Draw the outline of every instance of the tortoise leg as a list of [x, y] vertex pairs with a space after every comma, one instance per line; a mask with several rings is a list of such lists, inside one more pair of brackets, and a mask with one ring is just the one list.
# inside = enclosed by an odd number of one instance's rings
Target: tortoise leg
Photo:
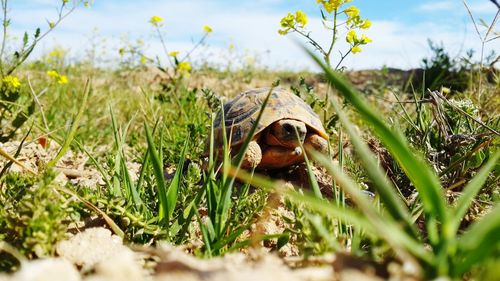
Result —
[[256, 167], [261, 163], [262, 156], [262, 152], [260, 147], [258, 143], [254, 140], [249, 143], [248, 147], [244, 156], [243, 161], [241, 167], [245, 169], [248, 169]]
[[317, 134], [308, 134], [304, 142], [304, 146], [310, 146], [320, 153], [327, 153], [328, 151], [328, 141], [322, 137]]
[[303, 161], [303, 155], [302, 150], [298, 147], [294, 149], [287, 148], [278, 146], [270, 146], [264, 150], [262, 157], [262, 161], [260, 163], [259, 168], [269, 169], [273, 169], [285, 167], [293, 165], [299, 163]]

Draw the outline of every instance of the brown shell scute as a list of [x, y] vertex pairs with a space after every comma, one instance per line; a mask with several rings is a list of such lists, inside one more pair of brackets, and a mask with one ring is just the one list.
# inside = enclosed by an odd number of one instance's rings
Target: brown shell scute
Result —
[[[256, 129], [255, 134], [257, 134], [276, 121], [283, 119], [292, 119], [304, 122], [308, 127], [326, 139], [329, 138], [317, 114], [301, 99], [297, 96], [283, 89], [275, 88], [272, 92], [262, 117]], [[228, 137], [231, 132], [231, 145], [237, 145], [243, 142], [247, 136], [256, 120], [263, 103], [271, 88], [261, 88], [250, 90], [242, 93], [224, 105], [224, 121]], [[216, 137], [216, 144], [220, 145], [222, 141], [222, 125], [221, 123], [222, 117], [220, 113], [214, 121], [214, 133]]]

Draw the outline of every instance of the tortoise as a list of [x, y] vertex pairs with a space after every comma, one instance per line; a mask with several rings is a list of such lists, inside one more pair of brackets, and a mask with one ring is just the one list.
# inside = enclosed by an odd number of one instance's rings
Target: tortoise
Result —
[[[256, 127], [254, 135], [248, 147], [242, 163], [242, 168], [274, 169], [286, 167], [303, 162], [304, 158], [301, 146], [309, 145], [321, 152], [326, 152], [328, 148], [328, 136], [317, 114], [299, 96], [280, 88], [258, 88], [243, 92], [224, 105], [224, 118], [227, 138], [230, 142], [232, 152], [238, 152], [251, 130], [258, 116], [264, 101], [271, 90], [272, 92], [259, 123]], [[214, 121], [214, 146], [220, 150], [223, 146], [222, 122], [222, 115], [220, 112]]]

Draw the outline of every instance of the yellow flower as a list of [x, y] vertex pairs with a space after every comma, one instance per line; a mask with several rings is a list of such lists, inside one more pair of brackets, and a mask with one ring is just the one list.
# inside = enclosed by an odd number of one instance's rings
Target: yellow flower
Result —
[[365, 44], [367, 44], [373, 42], [370, 38], [364, 35], [362, 35], [360, 42], [360, 43]]
[[176, 57], [179, 53], [179, 51], [172, 51], [167, 54], [172, 57]]
[[291, 28], [294, 24], [294, 19], [295, 19], [293, 14], [289, 13], [286, 16], [281, 19], [280, 23], [281, 27], [286, 28]]
[[54, 47], [52, 51], [49, 52], [48, 56], [52, 58], [62, 59], [64, 58], [66, 54], [66, 50], [61, 47]]
[[60, 75], [57, 80], [57, 83], [61, 85], [67, 84], [68, 83], [68, 79], [66, 75]]
[[147, 58], [143, 55], [141, 55], [140, 59], [140, 63], [143, 65], [145, 65], [147, 61]]
[[302, 27], [304, 27], [307, 23], [307, 18], [306, 14], [299, 10], [296, 11], [295, 21]]
[[46, 72], [48, 73], [47, 74], [55, 80], [58, 84], [63, 85], [68, 83], [68, 79], [66, 75], [61, 75], [55, 70], [50, 70]]
[[190, 63], [186, 61], [182, 61], [184, 62], [180, 62], [177, 66], [177, 70], [181, 73], [185, 73], [186, 74], [190, 72], [192, 68]]
[[347, 33], [346, 37], [346, 41], [351, 44], [353, 44], [357, 39], [355, 30], [351, 30]]
[[344, 11], [345, 14], [351, 19], [355, 17], [359, 16], [359, 9], [354, 6], [353, 6], [346, 8]]
[[351, 50], [353, 54], [355, 54], [360, 52], [363, 50], [358, 46], [354, 46]]
[[90, 5], [89, 1], [86, 1], [83, 3], [85, 7], [89, 7]]
[[451, 89], [443, 86], [441, 88], [441, 93], [445, 94], [449, 94], [451, 91]]
[[48, 72], [47, 70], [47, 73], [50, 77], [54, 78], [58, 78], [59, 77], [59, 73], [58, 75], [57, 71], [53, 70], [49, 70]]
[[51, 28], [51, 29], [55, 27], [55, 23], [51, 21], [49, 21], [48, 24], [49, 24], [49, 28]]
[[367, 29], [371, 27], [372, 24], [370, 20], [366, 19], [359, 27], [363, 29]]
[[295, 19], [294, 15], [292, 13], [288, 13], [287, 15], [283, 17], [280, 21], [280, 27], [281, 25], [282, 29], [278, 30], [278, 33], [282, 35], [286, 35], [289, 31], [294, 25]]
[[351, 1], [349, 0], [317, 0], [317, 3], [321, 4], [325, 10], [329, 13], [330, 13], [335, 10], [339, 8], [338, 7], [344, 3]]
[[285, 35], [288, 34], [289, 29], [285, 29], [287, 30], [283, 29], [283, 31], [281, 28], [279, 31], [278, 29], [278, 33], [281, 35]]
[[21, 84], [18, 78], [14, 76], [10, 75], [6, 76], [2, 79], [3, 86], [4, 84], [8, 90], [15, 90], [19, 88], [21, 85]]
[[155, 26], [159, 26], [160, 23], [163, 22], [163, 18], [162, 18], [158, 16], [152, 16], [149, 21], [151, 24]]
[[289, 13], [281, 19], [280, 24], [280, 26], [283, 28], [278, 30], [278, 34], [284, 35], [289, 34], [290, 30], [296, 28], [296, 26], [303, 28], [307, 23], [307, 15], [303, 12], [299, 10], [297, 10], [295, 14]]
[[204, 25], [203, 27], [203, 31], [206, 33], [210, 33], [214, 31], [213, 30], [209, 25]]

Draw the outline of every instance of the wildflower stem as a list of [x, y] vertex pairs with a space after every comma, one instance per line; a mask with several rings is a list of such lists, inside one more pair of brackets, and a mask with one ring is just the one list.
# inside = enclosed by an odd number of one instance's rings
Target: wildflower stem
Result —
[[343, 61], [347, 56], [348, 55], [351, 53], [352, 49], [351, 47], [348, 52], [345, 54], [343, 56], [341, 52], [340, 55], [341, 53], [341, 58], [335, 68], [336, 71], [340, 66]]
[[3, 14], [3, 18], [2, 22], [3, 28], [3, 35], [1, 47], [0, 52], [0, 74], [2, 78], [4, 77], [3, 60], [3, 56], [5, 48], [7, 35], [7, 28], [8, 24], [7, 15], [7, 0], [2, 0], [1, 2]]
[[[36, 93], [33, 88], [30, 78], [28, 76], [28, 79], [27, 79], [31, 94], [32, 94], [33, 99], [38, 106], [39, 107], [42, 119], [43, 122], [46, 130], [48, 132], [50, 131], [47, 120], [44, 113], [43, 106], [40, 102]], [[48, 89], [47, 87], [40, 92], [40, 95], [43, 95]]]
[[[76, 7], [80, 4], [81, 0], [77, 1], [66, 13], [63, 13], [63, 7], [59, 10], [58, 15], [58, 19], [54, 23], [48, 30], [39, 36], [33, 39], [33, 41], [29, 47], [25, 49], [20, 53], [19, 58], [6, 72], [5, 75], [9, 75], [20, 65], [25, 61], [38, 43], [40, 41], [48, 34], [61, 22], [69, 15], [76, 10]], [[2, 5], [4, 4], [3, 1], [7, 2], [7, 0], [2, 0]], [[5, 5], [4, 14], [6, 10], [6, 6]], [[4, 40], [2, 44], [6, 41], [4, 36]], [[3, 23], [5, 24], [5, 18]], [[1, 75], [4, 75], [3, 71]], [[4, 24], [4, 29], [6, 27]]]
[[310, 44], [312, 44], [325, 58], [327, 55], [327, 54], [325, 50], [312, 38], [307, 34], [304, 32], [300, 30], [295, 27], [292, 27], [294, 31], [295, 31], [299, 34], [308, 39]]
[[482, 73], [484, 56], [484, 52], [485, 44], [489, 41], [488, 37], [496, 23], [500, 14], [500, 9], [498, 9], [493, 20], [492, 21], [485, 34], [484, 37], [481, 34], [475, 21], [471, 11], [466, 1], [464, 0], [463, 1], [463, 3], [469, 15], [481, 42], [480, 61], [479, 82], [478, 90], [479, 98], [479, 100], [481, 96], [482, 82]]
[[163, 49], [164, 53], [167, 55], [169, 63], [170, 63], [171, 67], [175, 69], [176, 68], [174, 64], [170, 58], [169, 56], [168, 58], [168, 53], [169, 53], [165, 42], [160, 30], [158, 26], [155, 27], [155, 28], [158, 34], [159, 39]]
[[330, 55], [336, 42], [337, 24], [337, 9], [335, 9], [334, 14], [333, 27], [332, 34], [332, 38], [330, 46], [327, 53], [327, 57], [325, 57], [325, 59], [329, 67], [330, 66], [331, 68], [330, 59]]
[[193, 48], [187, 52], [187, 54], [180, 60], [182, 61], [187, 60], [185, 59], [190, 58], [191, 53], [193, 53], [199, 46], [203, 44], [205, 40], [209, 33], [205, 33], [203, 37], [199, 40], [197, 44], [193, 46]]

